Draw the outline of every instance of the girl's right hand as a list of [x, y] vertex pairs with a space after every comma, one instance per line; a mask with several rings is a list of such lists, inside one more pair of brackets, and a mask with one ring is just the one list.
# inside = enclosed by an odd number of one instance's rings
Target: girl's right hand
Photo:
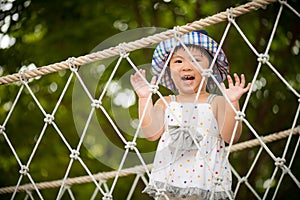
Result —
[[[150, 94], [151, 93], [150, 89], [149, 84], [145, 82], [138, 72], [134, 73], [136, 74], [131, 75], [130, 80], [131, 84], [133, 87], [133, 88], [137, 94], [139, 98], [147, 98]], [[146, 71], [141, 69], [139, 71], [144, 78], [146, 79]], [[153, 76], [151, 80], [150, 84], [155, 84], [156, 80], [157, 79]]]

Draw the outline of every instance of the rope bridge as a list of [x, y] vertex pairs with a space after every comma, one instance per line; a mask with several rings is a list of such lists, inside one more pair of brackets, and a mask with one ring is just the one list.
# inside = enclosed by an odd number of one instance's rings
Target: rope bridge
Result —
[[[0, 134], [4, 139], [2, 145], [7, 145], [14, 157], [19, 167], [19, 178], [14, 186], [0, 188], [0, 195], [11, 193], [11, 199], [17, 199], [20, 193], [25, 193], [24, 199], [44, 199], [41, 189], [60, 188], [55, 199], [62, 199], [66, 196], [72, 199], [76, 197], [73, 187], [80, 184], [93, 183], [95, 190], [89, 199], [96, 199], [99, 194], [104, 200], [113, 199], [113, 193], [118, 191], [117, 184], [121, 177], [131, 176], [135, 177], [131, 184], [131, 188], [126, 199], [131, 199], [140, 179], [145, 185], [149, 184], [147, 179], [153, 166], [146, 163], [137, 145], [137, 139], [142, 125], [138, 123], [132, 140], [128, 140], [122, 133], [103, 103], [105, 97], [122, 60], [126, 60], [135, 71], [139, 71], [130, 57], [130, 52], [151, 46], [178, 34], [182, 34], [226, 21], [227, 25], [220, 42], [221, 47], [228, 34], [229, 28], [234, 27], [247, 45], [257, 58], [258, 64], [251, 82], [255, 83], [258, 79], [262, 65], [266, 65], [291, 92], [299, 102], [296, 109], [290, 129], [264, 136], [258, 133], [244, 115], [252, 93], [256, 88], [252, 85], [241, 108], [241, 112], [237, 112], [237, 120], [241, 120], [255, 138], [255, 139], [235, 144], [231, 143], [226, 147], [228, 154], [252, 148], [259, 148], [249, 169], [245, 175], [240, 174], [233, 164], [232, 172], [237, 181], [233, 188], [236, 196], [243, 185], [251, 192], [256, 199], [276, 198], [282, 184], [284, 177], [289, 177], [300, 192], [300, 184], [299, 179], [291, 169], [296, 157], [300, 140], [300, 127], [298, 122], [300, 110], [300, 95], [269, 60], [269, 51], [284, 8], [300, 18], [300, 14], [285, 1], [265, 0], [257, 0], [245, 4], [197, 21], [140, 39], [93, 53], [46, 66], [30, 70], [23, 70], [18, 73], [0, 77], [0, 84], [10, 88], [14, 82], [20, 88], [0, 128]], [[88, 128], [93, 116], [97, 110], [102, 111], [103, 115], [111, 125], [115, 133], [124, 145], [122, 158], [116, 171], [104, 172], [94, 174], [85, 161], [81, 158], [80, 153], [84, 141], [88, 136]], [[26, 162], [22, 162], [10, 137], [10, 130], [6, 129], [15, 109], [24, 93], [28, 93], [32, 98], [44, 117], [43, 127], [35, 142], [30, 156]], [[52, 126], [70, 153], [65, 159], [70, 159], [67, 168], [57, 170], [66, 170], [63, 178], [58, 180], [42, 182], [37, 182], [28, 169], [42, 144], [42, 140], [48, 127]], [[63, 100], [74, 79], [78, 80], [91, 105], [89, 114], [81, 134], [80, 139], [75, 148], [69, 142], [55, 120], [56, 115]], [[274, 25], [264, 53], [259, 53], [246, 36], [235, 20], [239, 16], [251, 12], [275, 2], [280, 4]], [[70, 74], [52, 112], [48, 113], [36, 96], [34, 90], [30, 84], [32, 79], [63, 70], [70, 70]], [[94, 98], [88, 89], [85, 81], [79, 71], [79, 67], [115, 56], [119, 58], [115, 66], [98, 98]], [[274, 170], [266, 185], [262, 197], [249, 179], [262, 153], [266, 153], [274, 163]], [[284, 150], [281, 156], [277, 157], [267, 144], [287, 137]], [[69, 177], [75, 161], [79, 162], [87, 174], [87, 176]], [[126, 160], [130, 152], [135, 153], [141, 165], [124, 169]], [[281, 170], [280, 177], [276, 184], [275, 189], [271, 193], [272, 184]], [[158, 89], [149, 84], [154, 93], [161, 97], [163, 96]], [[297, 137], [296, 142], [292, 150], [292, 139]], [[25, 176], [30, 182], [22, 185]], [[288, 158], [287, 154], [291, 152], [292, 156]]]

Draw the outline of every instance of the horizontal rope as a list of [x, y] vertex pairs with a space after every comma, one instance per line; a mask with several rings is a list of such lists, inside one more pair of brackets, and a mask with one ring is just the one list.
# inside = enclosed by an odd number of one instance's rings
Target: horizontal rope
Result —
[[[281, 131], [276, 133], [270, 134], [266, 136], [262, 136], [261, 138], [264, 143], [268, 143], [282, 139], [289, 136], [290, 135], [292, 130], [291, 129], [287, 129], [289, 130]], [[235, 144], [232, 146], [230, 152], [235, 152], [243, 150], [248, 148], [252, 148], [260, 145], [260, 143], [258, 139], [253, 139], [247, 141]], [[293, 132], [292, 133], [293, 135], [298, 134], [300, 134], [300, 126], [296, 126], [298, 127], [295, 127]]]
[[[118, 175], [119, 177], [123, 177], [135, 174], [141, 174], [145, 173], [145, 169], [141, 164], [140, 166], [136, 166], [134, 167], [121, 170], [119, 174]], [[82, 184], [92, 182], [92, 178], [91, 177], [87, 175], [88, 176], [83, 176], [71, 178], [68, 178], [65, 183], [65, 185], [72, 186], [70, 185]], [[63, 181], [61, 180], [57, 180], [53, 181], [37, 183], [36, 185], [38, 189], [45, 189], [56, 188], [60, 187]], [[93, 175], [96, 180], [99, 181], [104, 181], [113, 178], [117, 175], [118, 171], [113, 171], [109, 172], [104, 172], [96, 174]], [[31, 184], [26, 184], [19, 186], [19, 187], [17, 191], [20, 192], [30, 191], [35, 189], [35, 187]], [[0, 194], [13, 193], [15, 189], [15, 186], [12, 186], [8, 187], [0, 188]], [[147, 166], [149, 170], [152, 169], [152, 164], [147, 165]]]
[[[286, 130], [275, 133], [262, 137], [262, 139], [265, 143], [269, 143], [275, 141], [285, 138], [292, 134], [300, 134], [300, 126], [297, 126], [292, 133], [291, 133], [291, 129]], [[232, 146], [230, 152], [235, 152], [255, 147], [260, 145], [259, 139], [253, 139], [247, 141], [235, 144]], [[133, 167], [121, 170], [118, 177], [122, 177], [137, 174], [141, 174], [145, 173], [145, 169], [142, 165]], [[82, 184], [92, 182], [92, 178], [89, 176], [79, 176], [81, 177], [68, 178], [65, 184], [69, 186], [77, 184]], [[53, 181], [37, 183], [36, 186], [38, 189], [42, 189], [57, 188], [61, 186], [62, 180]], [[104, 172], [92, 175], [98, 181], [102, 180], [103, 181], [114, 178], [119, 171], [113, 171], [109, 172]], [[30, 191], [35, 189], [32, 184], [25, 184], [18, 187], [17, 191], [20, 192]], [[0, 188], [0, 194], [13, 193], [15, 189], [15, 186], [6, 187]], [[153, 165], [149, 163], [147, 166], [148, 170], [151, 170]]]
[[[17, 82], [21, 79], [28, 79], [48, 74], [67, 69], [70, 67], [70, 59], [64, 61], [30, 70], [25, 71], [21, 74], [17, 73], [0, 77], [0, 85]], [[126, 43], [122, 43], [122, 47], [124, 51], [129, 52], [139, 49], [147, 47], [165, 40], [174, 36], [174, 30], [168, 30], [151, 36], [146, 37], [130, 42]], [[227, 21], [229, 13], [226, 11], [219, 13], [179, 27], [177, 31], [183, 34], [196, 30], [225, 21]], [[115, 46], [107, 49], [75, 58], [72, 58], [72, 65], [80, 66], [115, 56], [120, 55], [119, 46]], [[230, 9], [230, 13], [231, 17], [237, 17], [244, 14], [249, 12], [266, 6], [272, 3], [277, 2], [277, 0], [255, 0], [239, 6], [234, 8]]]

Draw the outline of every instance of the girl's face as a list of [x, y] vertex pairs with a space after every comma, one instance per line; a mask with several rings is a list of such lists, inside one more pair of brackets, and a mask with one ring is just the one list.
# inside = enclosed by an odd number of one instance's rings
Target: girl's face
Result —
[[[170, 65], [171, 77], [175, 85], [178, 90], [179, 94], [193, 94], [197, 92], [201, 82], [202, 78], [201, 72], [198, 68], [196, 64], [188, 54], [183, 48], [178, 48], [174, 53], [170, 61]], [[208, 69], [209, 67], [209, 60], [205, 54], [199, 49], [195, 48], [189, 48], [190, 52], [203, 69]], [[205, 91], [206, 86], [205, 82], [203, 86], [200, 90]]]

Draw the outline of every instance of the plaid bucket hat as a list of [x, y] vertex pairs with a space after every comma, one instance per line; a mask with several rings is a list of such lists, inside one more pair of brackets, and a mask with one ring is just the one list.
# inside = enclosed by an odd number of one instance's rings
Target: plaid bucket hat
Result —
[[[175, 46], [179, 46], [182, 44], [175, 38], [170, 38], [159, 43], [155, 50], [153, 54], [152, 61], [152, 72], [154, 76], [159, 77], [160, 73], [161, 73], [170, 53]], [[203, 30], [198, 31], [190, 32], [183, 35], [180, 38], [183, 44], [188, 45], [198, 45], [204, 48], [213, 58], [216, 54], [219, 46], [217, 42], [215, 42], [212, 38], [208, 36], [207, 32]], [[226, 78], [226, 77], [229, 72], [229, 66], [228, 61], [224, 52], [221, 48], [217, 57], [215, 65], [212, 73], [219, 83], [223, 82]], [[159, 83], [169, 89], [173, 91], [177, 91], [177, 90], [170, 75], [170, 71], [169, 67], [167, 67]], [[214, 92], [217, 90], [217, 86], [211, 78], [208, 78], [207, 88], [210, 92]]]

